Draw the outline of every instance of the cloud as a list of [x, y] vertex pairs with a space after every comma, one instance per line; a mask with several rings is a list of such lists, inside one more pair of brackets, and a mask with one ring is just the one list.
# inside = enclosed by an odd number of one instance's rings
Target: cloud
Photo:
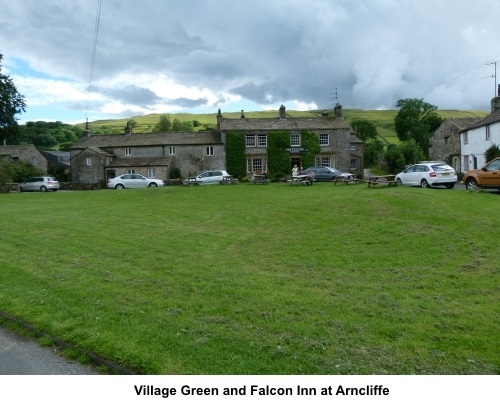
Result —
[[102, 114], [124, 115], [130, 112], [213, 111], [218, 107], [231, 108], [244, 105], [278, 108], [282, 104], [331, 108], [334, 88], [344, 108], [393, 108], [398, 98], [421, 97], [441, 108], [464, 108], [487, 109], [494, 90], [493, 80], [483, 78], [493, 74], [493, 67], [485, 64], [500, 57], [497, 41], [500, 31], [495, 13], [496, 1], [483, 0], [472, 7], [464, 0], [457, 0], [452, 8], [446, 0], [427, 1], [407, 0], [312, 0], [289, 0], [238, 2], [227, 0], [194, 0], [186, 2], [103, 0], [94, 59], [92, 60], [97, 8], [85, 0], [62, 2], [55, 0], [4, 0], [0, 16], [2, 53], [18, 88], [27, 99], [28, 106], [67, 103], [68, 108], [88, 106], [90, 115], [106, 118]]

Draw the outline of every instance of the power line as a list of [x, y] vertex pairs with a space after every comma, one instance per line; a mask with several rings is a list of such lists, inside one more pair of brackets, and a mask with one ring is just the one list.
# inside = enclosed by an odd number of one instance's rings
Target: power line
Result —
[[87, 100], [86, 115], [87, 123], [88, 121], [88, 117], [89, 103], [90, 95], [92, 88], [93, 75], [94, 69], [96, 52], [98, 35], [100, 20], [101, 10], [102, 4], [102, 0], [98, 0], [96, 18], [94, 30], [93, 46], [91, 60], [90, 72], [89, 77], [88, 96]]
[[422, 96], [440, 87], [445, 85], [450, 82], [455, 80], [464, 75], [482, 66], [493, 63], [491, 61], [499, 57], [500, 57], [500, 55], [498, 55], [494, 57], [460, 74], [446, 81], [441, 84], [430, 89], [420, 94], [418, 97]]

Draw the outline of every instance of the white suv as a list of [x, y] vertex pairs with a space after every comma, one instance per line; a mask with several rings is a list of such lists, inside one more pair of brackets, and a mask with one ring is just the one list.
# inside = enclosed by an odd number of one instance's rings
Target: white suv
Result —
[[396, 180], [400, 186], [401, 185], [419, 186], [424, 188], [438, 186], [444, 186], [450, 189], [454, 187], [458, 179], [457, 178], [456, 172], [452, 167], [445, 163], [441, 162], [420, 162], [420, 163], [409, 166], [402, 172], [396, 175]]

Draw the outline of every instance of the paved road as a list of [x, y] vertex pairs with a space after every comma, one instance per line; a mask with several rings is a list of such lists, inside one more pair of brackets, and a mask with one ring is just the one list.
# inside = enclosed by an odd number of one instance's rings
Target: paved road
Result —
[[84, 366], [78, 363], [68, 360], [63, 357], [56, 354], [53, 348], [45, 347], [41, 347], [34, 341], [30, 339], [16, 334], [4, 328], [0, 328], [0, 375], [98, 375], [98, 373], [89, 366]]

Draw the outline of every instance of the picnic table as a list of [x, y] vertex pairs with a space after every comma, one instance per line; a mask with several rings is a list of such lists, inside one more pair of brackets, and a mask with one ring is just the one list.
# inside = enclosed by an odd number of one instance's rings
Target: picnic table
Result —
[[183, 181], [183, 185], [187, 186], [194, 185], [199, 185], [199, 183], [196, 178], [197, 177], [188, 177]]
[[292, 176], [291, 180], [289, 182], [290, 185], [305, 185], [310, 186], [308, 185], [313, 185], [313, 179], [308, 175], [295, 175], [297, 176]]
[[232, 176], [223, 176], [222, 180], [219, 181], [220, 184], [234, 184], [238, 183], [238, 179], [236, 179]]
[[388, 186], [395, 186], [399, 183], [395, 180], [395, 175], [380, 175], [376, 176], [373, 176], [369, 177], [368, 184], [369, 189], [370, 187], [374, 188], [377, 184], [385, 184]]
[[332, 181], [334, 185], [337, 185], [337, 183], [342, 183], [345, 185], [347, 185], [351, 183], [357, 184], [359, 183], [359, 179], [357, 177], [353, 176], [336, 176]]
[[250, 183], [253, 184], [267, 184], [269, 183], [269, 179], [267, 179], [265, 175], [261, 174], [254, 174], [250, 180]]

